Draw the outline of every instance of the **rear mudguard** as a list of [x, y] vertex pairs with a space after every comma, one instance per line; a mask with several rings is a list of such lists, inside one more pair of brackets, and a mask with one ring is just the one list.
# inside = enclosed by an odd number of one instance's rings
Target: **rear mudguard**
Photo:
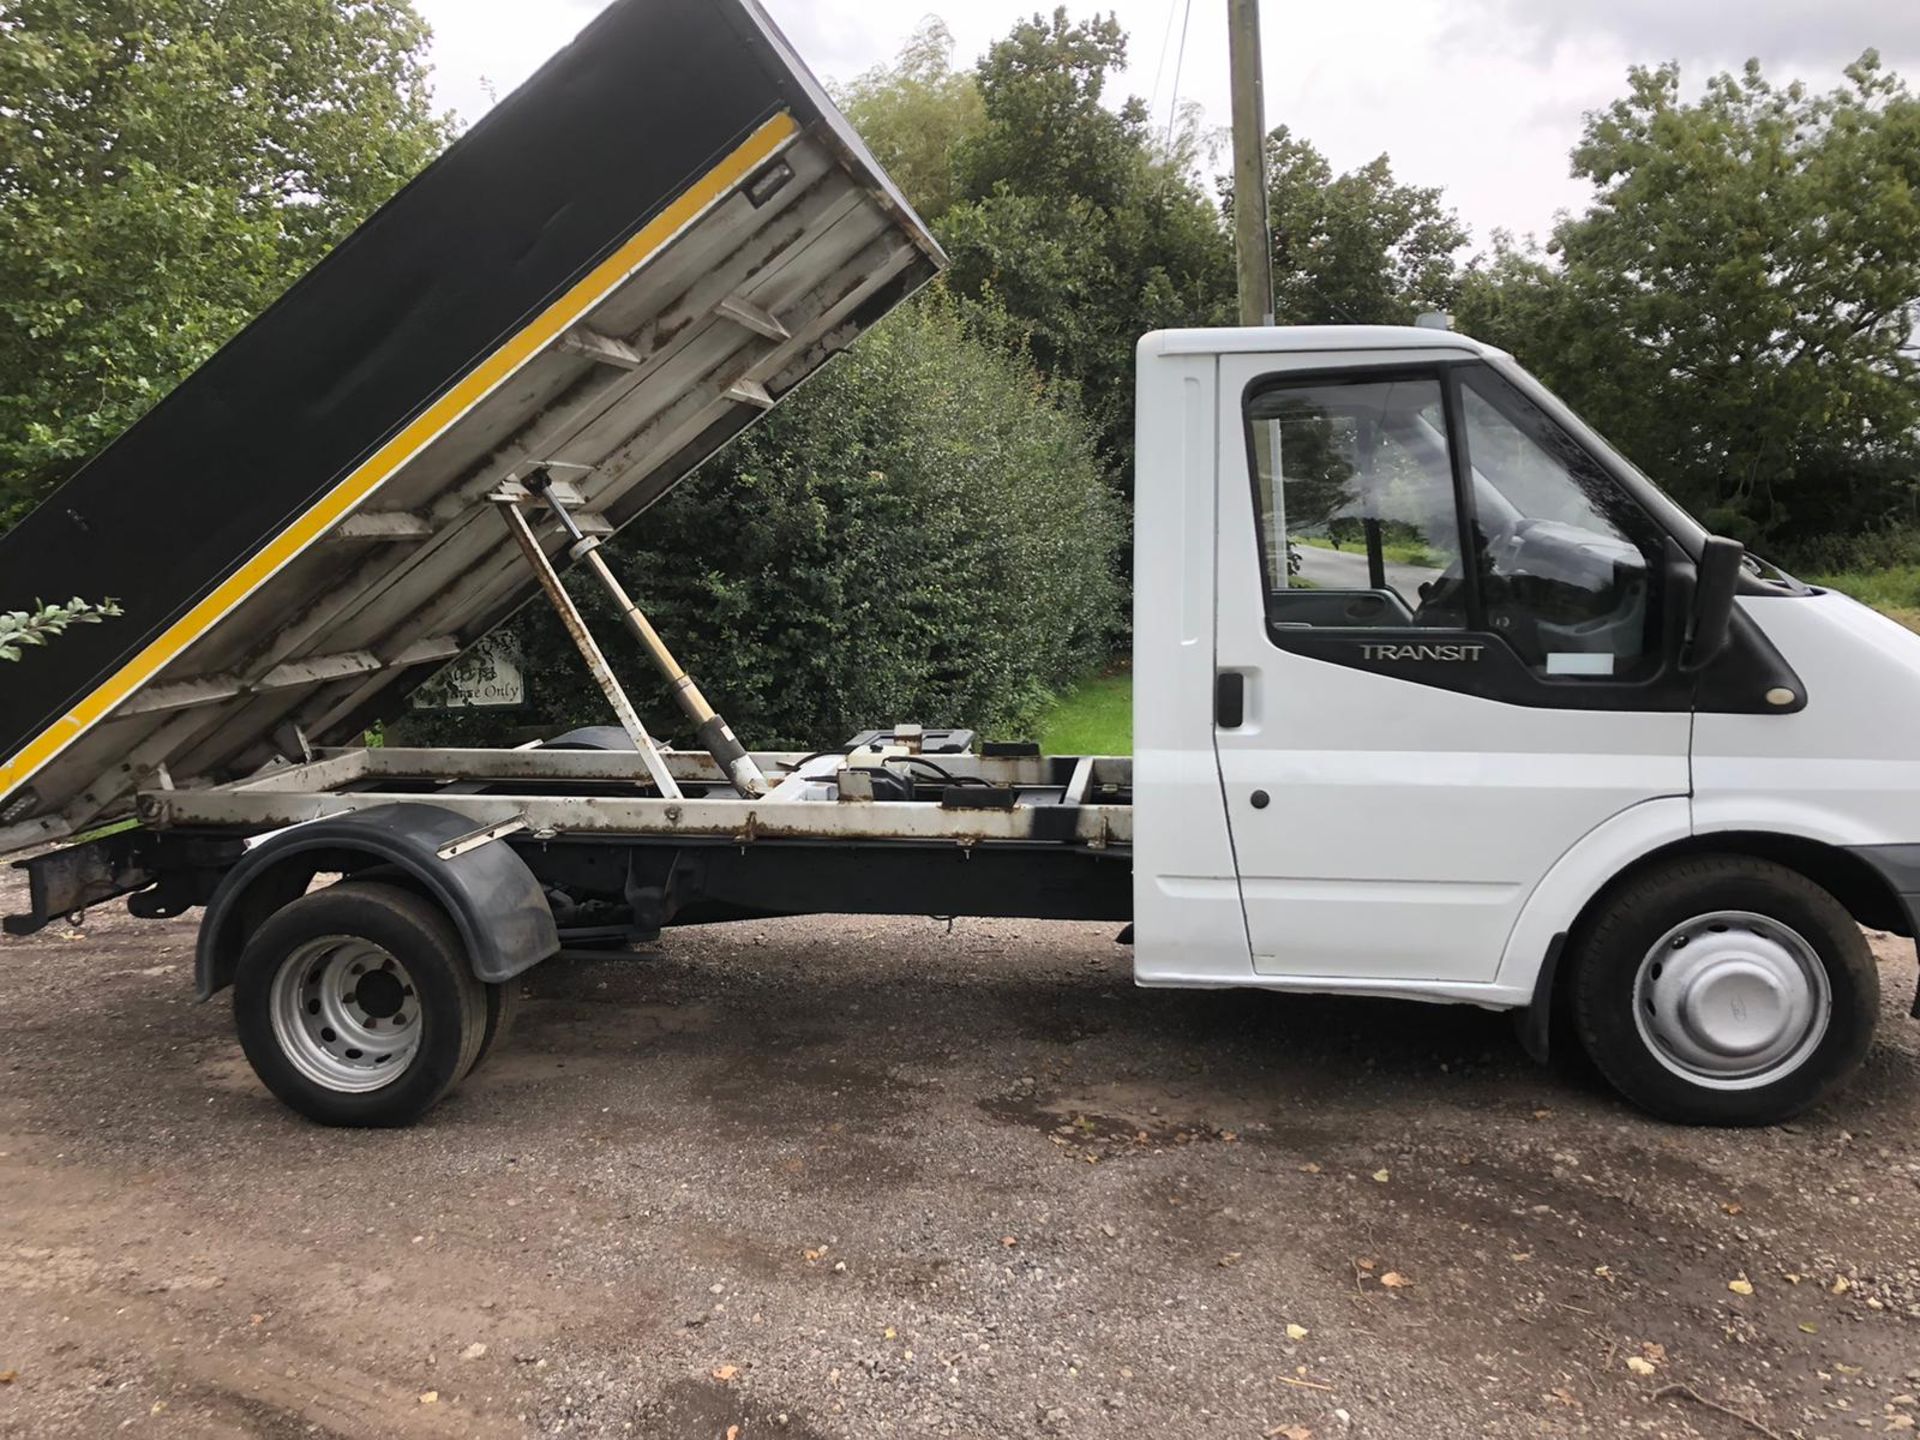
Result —
[[247, 939], [271, 914], [305, 894], [316, 874], [376, 875], [415, 888], [441, 905], [455, 924], [478, 980], [503, 984], [555, 954], [560, 947], [558, 931], [542, 888], [519, 854], [499, 839], [442, 854], [475, 833], [472, 820], [429, 804], [396, 804], [315, 821], [278, 833], [254, 848], [229, 872], [210, 901], [199, 934], [196, 967], [197, 992], [203, 1001], [231, 985]]

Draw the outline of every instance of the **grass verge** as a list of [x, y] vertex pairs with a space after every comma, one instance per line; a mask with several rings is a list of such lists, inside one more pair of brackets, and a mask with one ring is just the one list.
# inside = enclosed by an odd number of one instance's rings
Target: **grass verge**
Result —
[[1062, 697], [1043, 719], [1039, 737], [1045, 753], [1052, 755], [1130, 755], [1132, 751], [1132, 713], [1133, 677], [1129, 671], [1094, 678]]
[[1839, 591], [1879, 610], [1912, 629], [1920, 632], [1920, 564], [1867, 571], [1847, 571], [1804, 577], [1810, 584]]

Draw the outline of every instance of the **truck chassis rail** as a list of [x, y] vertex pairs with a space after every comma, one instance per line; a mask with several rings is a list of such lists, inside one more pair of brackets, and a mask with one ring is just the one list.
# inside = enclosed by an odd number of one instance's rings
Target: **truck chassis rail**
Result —
[[433, 843], [439, 863], [452, 864], [497, 843], [514, 849], [551, 892], [623, 901], [626, 923], [644, 934], [673, 923], [795, 913], [887, 913], [1124, 920], [1130, 916], [1132, 762], [1117, 758], [947, 755], [923, 762], [929, 780], [912, 799], [842, 799], [843, 755], [758, 754], [751, 758], [775, 783], [770, 795], [738, 798], [720, 764], [708, 753], [662, 752], [682, 796], [661, 799], [638, 752], [581, 750], [422, 750], [367, 748], [335, 751], [220, 788], [145, 790], [137, 802], [142, 827], [17, 862], [29, 875], [31, 911], [6, 921], [9, 933], [29, 934], [66, 915], [127, 895], [135, 914], [161, 919], [209, 902], [221, 882], [258, 845], [282, 846], [321, 822], [348, 819], [381, 828], [398, 814], [434, 812], [454, 820]]
[[[817, 791], [841, 758], [768, 753], [752, 757], [764, 772], [787, 776], [767, 798], [740, 799], [711, 757], [703, 753], [665, 751], [668, 767], [689, 793], [676, 801], [649, 796], [646, 771], [634, 752], [368, 749], [324, 752], [312, 762], [219, 788], [144, 791], [138, 798], [138, 817], [151, 829], [266, 831], [408, 800], [429, 803], [470, 817], [478, 834], [509, 826], [543, 839], [591, 835], [676, 839], [921, 841], [970, 845], [994, 842], [1042, 842], [1098, 850], [1131, 847], [1132, 817], [1130, 760], [1087, 757], [939, 757], [938, 766], [955, 780], [943, 799], [887, 802], [820, 799]], [[985, 785], [1012, 794], [1006, 809], [965, 805], [965, 791]]]

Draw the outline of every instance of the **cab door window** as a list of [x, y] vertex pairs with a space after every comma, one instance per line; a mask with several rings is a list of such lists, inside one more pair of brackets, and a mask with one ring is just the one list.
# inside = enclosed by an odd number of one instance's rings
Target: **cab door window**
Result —
[[1524, 396], [1489, 369], [1459, 371], [1463, 440], [1470, 463], [1474, 541], [1487, 623], [1535, 673], [1559, 679], [1640, 680], [1661, 666], [1660, 565], [1662, 538], [1652, 521], [1586, 451]]
[[1432, 374], [1277, 384], [1254, 392], [1248, 403], [1270, 624], [1288, 627], [1465, 627], [1469, 620], [1463, 589], [1462, 538], [1441, 381]]
[[[1571, 689], [1650, 679], [1665, 668], [1661, 584], [1664, 539], [1656, 524], [1584, 448], [1508, 382], [1486, 366], [1457, 365], [1426, 371], [1276, 378], [1251, 388], [1246, 406], [1270, 628], [1277, 643], [1350, 664], [1382, 648], [1327, 649], [1341, 630], [1468, 631], [1500, 640], [1499, 655], [1479, 646], [1473, 667], [1419, 678], [1513, 698], [1542, 680]], [[1415, 633], [1411, 652], [1433, 637]]]

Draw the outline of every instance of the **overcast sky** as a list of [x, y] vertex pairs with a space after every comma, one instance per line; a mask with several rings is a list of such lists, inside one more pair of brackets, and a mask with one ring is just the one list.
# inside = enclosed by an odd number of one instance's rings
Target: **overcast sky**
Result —
[[[1568, 174], [1568, 152], [1580, 133], [1582, 114], [1621, 94], [1628, 65], [1678, 59], [1693, 84], [1758, 54], [1776, 80], [1798, 76], [1824, 89], [1840, 82], [1840, 69], [1871, 45], [1900, 73], [1920, 82], [1920, 0], [1354, 0], [1334, 4], [1263, 0], [1268, 122], [1290, 124], [1347, 169], [1385, 151], [1404, 180], [1442, 186], [1480, 245], [1495, 227], [1545, 234], [1558, 210], [1581, 206], [1586, 190]], [[435, 54], [439, 100], [470, 121], [488, 109], [490, 92], [505, 95], [602, 8], [607, 0], [416, 0], [437, 31]], [[825, 80], [844, 80], [891, 58], [927, 14], [940, 15], [957, 38], [956, 63], [968, 63], [1019, 18], [1053, 5], [1011, 0], [765, 0], [804, 57]], [[1075, 16], [1113, 9], [1132, 37], [1128, 91], [1152, 99], [1163, 124], [1173, 100], [1182, 19], [1192, 12], [1177, 95], [1205, 105], [1210, 125], [1227, 124], [1227, 0], [1110, 0], [1068, 6]]]

